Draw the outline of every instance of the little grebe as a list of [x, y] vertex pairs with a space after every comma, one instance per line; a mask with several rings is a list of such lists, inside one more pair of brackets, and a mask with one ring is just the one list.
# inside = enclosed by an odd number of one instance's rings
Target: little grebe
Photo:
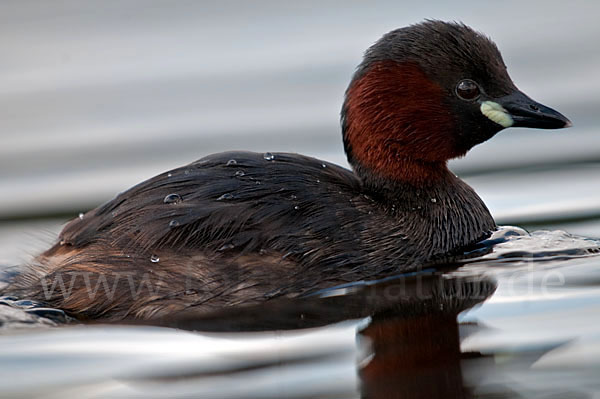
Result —
[[223, 306], [258, 302], [277, 297], [293, 297], [346, 282], [412, 270], [425, 263], [441, 261], [489, 235], [497, 225], [477, 193], [447, 169], [447, 161], [464, 155], [470, 148], [485, 141], [506, 127], [519, 126], [552, 129], [570, 126], [569, 120], [559, 113], [530, 99], [514, 86], [495, 43], [463, 24], [428, 21], [389, 32], [368, 49], [347, 90], [341, 114], [344, 147], [354, 172], [333, 164], [298, 154], [234, 152], [216, 154], [142, 182], [103, 205], [70, 222], [61, 233], [58, 242], [40, 256], [13, 283], [7, 291], [37, 299], [83, 319], [152, 318], [193, 306], [208, 311]]

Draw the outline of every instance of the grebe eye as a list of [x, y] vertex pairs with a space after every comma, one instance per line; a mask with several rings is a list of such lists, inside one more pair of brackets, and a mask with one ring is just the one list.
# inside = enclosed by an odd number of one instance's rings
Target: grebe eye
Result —
[[478, 85], [473, 81], [469, 79], [461, 80], [456, 87], [456, 93], [458, 96], [460, 98], [467, 101], [472, 101], [476, 99], [480, 96], [480, 90]]

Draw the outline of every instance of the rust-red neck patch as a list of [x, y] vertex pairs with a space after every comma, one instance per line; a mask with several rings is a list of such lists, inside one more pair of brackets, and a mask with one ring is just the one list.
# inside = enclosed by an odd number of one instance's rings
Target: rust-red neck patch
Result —
[[455, 121], [449, 108], [444, 101], [445, 91], [437, 84], [429, 79], [416, 63], [376, 62], [360, 77], [352, 83], [347, 92], [345, 105], [345, 126], [344, 139], [352, 160], [378, 175], [395, 180], [419, 184], [442, 177], [446, 171], [446, 161], [464, 154], [456, 151], [454, 132]]

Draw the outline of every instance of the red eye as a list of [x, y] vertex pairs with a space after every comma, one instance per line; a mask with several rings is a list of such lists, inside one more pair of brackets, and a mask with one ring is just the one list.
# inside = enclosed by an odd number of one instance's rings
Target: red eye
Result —
[[456, 87], [456, 93], [458, 96], [460, 98], [467, 101], [471, 101], [477, 99], [480, 95], [480, 90], [478, 85], [474, 81], [467, 79], [460, 81]]

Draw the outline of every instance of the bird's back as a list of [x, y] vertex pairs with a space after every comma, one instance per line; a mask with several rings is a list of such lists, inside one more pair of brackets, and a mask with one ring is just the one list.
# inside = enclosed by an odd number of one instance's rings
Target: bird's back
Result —
[[[146, 318], [179, 310], [193, 305], [207, 310], [242, 303], [255, 303], [279, 296], [291, 297], [343, 283], [414, 269], [417, 265], [451, 249], [474, 242], [493, 228], [493, 221], [482, 203], [482, 209], [463, 209], [456, 202], [471, 195], [466, 185], [436, 187], [417, 195], [411, 191], [394, 203], [388, 203], [366, 191], [357, 177], [347, 169], [306, 156], [278, 153], [228, 152], [209, 156], [184, 167], [167, 172], [136, 185], [105, 204], [70, 222], [61, 233], [58, 243], [38, 257], [30, 272], [19, 276], [15, 286], [27, 287], [27, 295], [83, 317], [120, 319], [128, 316]], [[456, 235], [453, 229], [456, 222], [459, 228], [468, 228]], [[454, 242], [452, 236], [466, 241]], [[436, 196], [439, 204], [430, 202]]]

